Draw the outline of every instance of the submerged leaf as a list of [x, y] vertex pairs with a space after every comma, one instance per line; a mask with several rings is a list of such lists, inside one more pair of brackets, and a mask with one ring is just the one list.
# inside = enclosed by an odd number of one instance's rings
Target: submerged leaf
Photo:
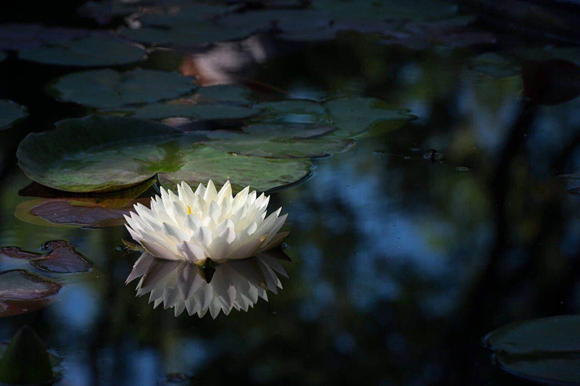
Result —
[[155, 70], [136, 69], [128, 72], [121, 72], [110, 69], [103, 69], [69, 74], [57, 80], [52, 87], [58, 94], [60, 100], [103, 109], [116, 109], [129, 105], [156, 102], [162, 100], [174, 98], [192, 91], [196, 88], [192, 78], [186, 77], [178, 73]]
[[8, 100], [0, 100], [0, 130], [7, 129], [11, 127], [15, 123], [24, 118], [28, 115], [27, 109], [25, 107]]
[[34, 331], [29, 326], [23, 326], [16, 334], [4, 352], [0, 360], [0, 382], [4, 384], [17, 385], [36, 385], [52, 383], [54, 377], [50, 357], [42, 341]]
[[580, 379], [580, 316], [559, 316], [526, 321], [509, 324], [494, 331], [484, 338], [484, 343], [496, 353], [496, 359], [501, 368], [515, 375], [539, 382], [558, 382], [574, 384]]

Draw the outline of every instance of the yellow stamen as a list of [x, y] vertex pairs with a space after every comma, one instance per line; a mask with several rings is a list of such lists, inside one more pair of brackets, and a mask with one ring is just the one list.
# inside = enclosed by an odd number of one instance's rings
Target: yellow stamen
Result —
[[188, 215], [192, 214], [192, 211], [190, 206], [187, 206], [187, 213]]

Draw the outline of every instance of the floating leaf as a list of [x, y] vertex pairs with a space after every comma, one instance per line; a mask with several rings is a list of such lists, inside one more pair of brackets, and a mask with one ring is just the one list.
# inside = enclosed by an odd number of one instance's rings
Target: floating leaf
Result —
[[309, 100], [281, 100], [283, 101], [265, 102], [260, 103], [256, 106], [266, 111], [266, 120], [297, 123], [312, 123], [323, 122], [327, 119], [325, 109], [320, 103]]
[[109, 193], [87, 193], [83, 194], [63, 192], [45, 187], [37, 183], [33, 183], [18, 192], [20, 196], [44, 197], [40, 199], [31, 200], [20, 203], [16, 208], [15, 215], [20, 220], [37, 225], [48, 226], [107, 227], [118, 226], [124, 224], [124, 215], [127, 215], [138, 201], [145, 206], [149, 204], [150, 198], [134, 199], [152, 186], [153, 181], [149, 180], [131, 188]]
[[138, 29], [130, 29], [124, 28], [120, 30], [121, 34], [128, 39], [142, 43], [149, 44], [177, 46], [188, 46], [237, 40], [247, 37], [252, 34], [253, 29], [248, 29], [228, 28], [210, 21], [202, 21], [198, 22], [194, 22], [189, 25], [178, 28], [168, 29], [154, 28], [146, 27]]
[[145, 53], [144, 49], [136, 45], [116, 37], [99, 34], [97, 34], [91, 36], [57, 44], [19, 51], [18, 56], [20, 59], [39, 63], [66, 66], [92, 67], [122, 65], [138, 62], [145, 58]]
[[180, 170], [170, 173], [159, 174], [159, 179], [164, 186], [174, 189], [179, 182], [184, 181], [192, 186], [204, 183], [211, 179], [217, 185], [222, 185], [229, 180], [236, 191], [248, 186], [259, 191], [265, 191], [279, 189], [297, 183], [310, 175], [312, 167], [311, 161], [305, 159], [295, 160], [289, 160], [271, 159], [256, 157], [238, 156], [215, 150], [205, 146], [196, 146], [194, 151], [185, 153], [183, 159], [184, 163]]
[[327, 101], [324, 105], [328, 113], [333, 119], [336, 130], [333, 135], [344, 137], [350, 137], [362, 134], [366, 131], [370, 130], [379, 123], [389, 122], [393, 126], [390, 128], [397, 128], [406, 121], [412, 120], [416, 118], [408, 109], [394, 109], [384, 105], [384, 102], [373, 98], [359, 97], [352, 97], [350, 98], [340, 98]]
[[12, 23], [0, 25], [0, 49], [9, 50], [14, 50], [33, 49], [45, 45], [63, 43], [74, 39], [78, 39], [89, 35], [90, 31], [85, 29], [81, 29], [58, 27], [49, 27], [38, 24], [22, 24]]
[[183, 180], [191, 184], [205, 183], [210, 179], [219, 184], [231, 179], [233, 184], [244, 187], [249, 185], [258, 190], [268, 190], [295, 183], [310, 174], [311, 163], [307, 160], [271, 160], [253, 157], [234, 156], [202, 146], [193, 146], [201, 139], [194, 134], [189, 135], [169, 126], [131, 118], [90, 116], [83, 119], [72, 119], [58, 122], [56, 130], [40, 133], [31, 133], [20, 144], [17, 153], [20, 166], [31, 179], [43, 185], [60, 190], [76, 192], [88, 192], [117, 190], [134, 185], [158, 175], [159, 181], [172, 187]]
[[580, 316], [559, 316], [520, 322], [509, 324], [494, 331], [484, 338], [484, 343], [496, 353], [495, 358], [502, 369], [512, 374], [539, 382], [556, 382], [576, 384], [580, 377]]
[[196, 87], [192, 79], [173, 72], [137, 69], [125, 73], [110, 69], [103, 69], [69, 74], [57, 80], [52, 87], [58, 94], [60, 100], [72, 102], [88, 106], [106, 109], [113, 109], [132, 104], [151, 103], [166, 99], [174, 98], [192, 91]]
[[308, 138], [317, 137], [332, 132], [334, 128], [327, 126], [304, 124], [264, 124], [256, 123], [242, 128], [242, 131], [255, 137], [270, 138]]
[[250, 97], [249, 99], [250, 90], [242, 86], [230, 85], [201, 87], [196, 94], [190, 97], [182, 98], [167, 102], [151, 104], [138, 108], [131, 109], [132, 117], [144, 119], [151, 119], [156, 120], [177, 117], [189, 118], [197, 120], [216, 120], [245, 119], [260, 113], [260, 109], [252, 107]]
[[17, 385], [29, 385], [52, 384], [55, 379], [49, 354], [46, 349], [42, 341], [34, 331], [29, 326], [23, 326], [16, 334], [4, 352], [0, 360], [0, 382], [4, 384]]
[[107, 0], [105, 1], [87, 1], [80, 7], [78, 9], [79, 14], [92, 18], [98, 23], [102, 25], [110, 23], [116, 18], [126, 16], [140, 10], [137, 6], [139, 4], [129, 3], [125, 3], [112, 0]]
[[188, 28], [192, 23], [211, 19], [225, 14], [234, 11], [239, 8], [239, 5], [209, 4], [198, 3], [196, 4], [188, 4], [175, 8], [171, 8], [165, 12], [145, 12], [138, 20], [145, 26], [173, 28]]
[[25, 107], [8, 100], [0, 100], [0, 130], [7, 129], [11, 127], [15, 123], [22, 119], [28, 115], [27, 109]]
[[43, 257], [38, 259], [31, 260], [30, 264], [40, 270], [52, 273], [80, 273], [89, 271], [93, 265], [86, 258], [76, 251], [76, 249], [66, 241], [59, 241], [46, 243], [44, 248], [51, 251]]
[[61, 290], [61, 285], [54, 281], [29, 272], [24, 270], [13, 270], [0, 273], [0, 317], [15, 315], [34, 311], [47, 306], [54, 301], [54, 296]]
[[271, 158], [308, 158], [323, 157], [346, 151], [355, 144], [353, 141], [343, 139], [326, 137], [309, 139], [279, 138], [267, 139], [256, 137], [248, 136], [244, 139], [213, 141], [205, 143], [214, 149], [240, 155]]
[[5, 257], [19, 259], [23, 259], [27, 260], [36, 259], [42, 257], [42, 255], [35, 253], [24, 251], [18, 247], [0, 247], [0, 257]]
[[197, 120], [217, 120], [240, 119], [245, 119], [260, 113], [260, 110], [251, 107], [219, 104], [190, 104], [168, 103], [160, 103], [156, 104], [152, 104], [130, 110], [134, 118], [157, 120], [168, 118], [178, 117], [189, 118]]

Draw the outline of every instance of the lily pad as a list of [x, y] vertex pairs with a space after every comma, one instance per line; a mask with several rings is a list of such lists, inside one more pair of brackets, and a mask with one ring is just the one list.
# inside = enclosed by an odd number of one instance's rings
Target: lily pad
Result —
[[408, 109], [398, 109], [387, 106], [381, 101], [373, 98], [361, 97], [353, 97], [349, 98], [339, 98], [328, 101], [323, 105], [334, 122], [336, 129], [333, 135], [344, 137], [351, 137], [359, 135], [371, 129], [379, 123], [389, 123], [391, 128], [397, 128], [401, 125], [416, 118]]
[[145, 50], [141, 47], [129, 42], [116, 37], [99, 34], [96, 34], [91, 36], [52, 45], [42, 46], [32, 49], [22, 50], [18, 52], [18, 57], [23, 60], [53, 65], [66, 66], [93, 67], [123, 65], [138, 62], [145, 58]]
[[239, 5], [193, 3], [177, 7], [169, 8], [164, 12], [157, 10], [154, 12], [146, 12], [138, 20], [145, 26], [173, 28], [180, 27], [187, 27], [193, 23], [211, 19], [225, 14], [234, 11], [239, 8]]
[[24, 251], [17, 247], [4, 247], [0, 248], [0, 256], [18, 259], [28, 260], [31, 265], [40, 270], [52, 273], [75, 273], [86, 272], [90, 270], [93, 265], [87, 259], [77, 252], [75, 248], [66, 241], [61, 240], [47, 242], [43, 249], [49, 252], [43, 255], [36, 253]]
[[23, 259], [27, 260], [36, 259], [43, 256], [39, 254], [31, 252], [24, 251], [18, 247], [0, 247], [0, 257], [6, 257], [18, 259]]
[[81, 194], [64, 192], [48, 188], [38, 184], [34, 183], [19, 191], [19, 195], [26, 196], [42, 197], [42, 198], [22, 202], [15, 208], [15, 216], [22, 221], [36, 225], [60, 227], [86, 227], [97, 228], [119, 226], [125, 224], [124, 215], [128, 215], [130, 211], [137, 202], [149, 206], [150, 197], [135, 199], [149, 188], [154, 181], [150, 180], [134, 187], [114, 192], [93, 194], [89, 193]]
[[321, 136], [331, 132], [335, 129], [330, 126], [315, 125], [307, 124], [267, 124], [258, 123], [249, 125], [242, 128], [242, 131], [255, 137], [270, 138], [309, 138]]
[[509, 324], [494, 331], [484, 338], [484, 343], [496, 353], [495, 358], [502, 369], [514, 375], [543, 383], [576, 384], [580, 377], [580, 316], [559, 316], [526, 321]]
[[129, 214], [133, 207], [138, 202], [147, 205], [150, 199], [144, 199], [138, 200], [131, 200], [121, 207], [112, 207], [110, 202], [105, 201], [99, 203], [96, 199], [88, 200], [46, 199], [37, 199], [26, 201], [18, 205], [15, 210], [15, 216], [19, 219], [28, 223], [45, 226], [61, 226], [99, 228], [120, 226], [124, 224], [124, 216]]
[[37, 24], [25, 24], [12, 23], [0, 25], [0, 49], [7, 50], [14, 50], [33, 49], [45, 45], [63, 43], [74, 39], [78, 39], [89, 35], [91, 31], [84, 29], [80, 29], [60, 27], [50, 27]]
[[354, 145], [354, 141], [344, 139], [327, 137], [308, 139], [281, 138], [267, 139], [257, 137], [253, 137], [248, 135], [246, 139], [214, 141], [207, 142], [207, 145], [215, 149], [235, 154], [259, 157], [274, 158], [312, 158], [323, 157], [346, 151]]
[[211, 179], [220, 184], [231, 178], [233, 184], [244, 187], [249, 185], [258, 190], [268, 190], [295, 183], [310, 174], [311, 164], [308, 160], [271, 160], [254, 157], [234, 156], [197, 144], [201, 138], [162, 124], [130, 118], [118, 117], [98, 117], [90, 116], [83, 119], [72, 119], [58, 122], [56, 130], [40, 133], [31, 133], [20, 144], [17, 153], [20, 166], [31, 179], [41, 184], [55, 189], [74, 192], [112, 191], [132, 186], [156, 176], [165, 185], [173, 187], [182, 180], [194, 185]]
[[50, 242], [46, 244], [50, 252], [43, 257], [38, 259], [31, 260], [30, 264], [36, 268], [46, 272], [55, 273], [79, 273], [91, 271], [93, 264], [80, 254], [76, 250], [72, 245], [65, 241], [61, 241], [59, 242]]
[[189, 25], [178, 28], [168, 29], [146, 27], [137, 29], [122, 28], [119, 33], [126, 38], [140, 43], [173, 46], [188, 46], [229, 41], [238, 40], [247, 37], [252, 34], [253, 29], [229, 28], [210, 21], [202, 21], [198, 22], [194, 22]]
[[240, 119], [245, 119], [260, 113], [259, 109], [254, 108], [247, 106], [242, 106], [205, 103], [199, 104], [161, 103], [155, 103], [131, 110], [132, 114], [131, 116], [135, 118], [157, 120], [176, 117], [190, 118], [197, 120], [217, 120]]
[[196, 146], [194, 151], [185, 153], [183, 159], [184, 163], [180, 170], [170, 173], [159, 174], [159, 180], [164, 186], [174, 189], [179, 182], [184, 181], [193, 187], [212, 179], [216, 185], [222, 185], [229, 180], [236, 191], [248, 186], [259, 191], [266, 191], [277, 190], [299, 182], [310, 175], [313, 167], [311, 162], [306, 159], [293, 160], [279, 159], [271, 159], [229, 154], [225, 152], [215, 150], [206, 146]]
[[177, 73], [154, 70], [137, 69], [127, 72], [121, 72], [110, 69], [97, 70], [73, 73], [58, 79], [52, 87], [58, 94], [60, 100], [72, 102], [88, 106], [106, 109], [113, 109], [128, 105], [144, 103], [151, 103], [166, 99], [174, 98], [192, 91], [196, 88], [192, 78], [186, 77]]
[[320, 103], [309, 100], [281, 100], [283, 101], [265, 102], [257, 104], [257, 107], [265, 110], [266, 114], [265, 120], [279, 122], [306, 123], [314, 123], [323, 122], [327, 120], [325, 108]]
[[23, 106], [11, 101], [7, 100], [0, 100], [0, 130], [7, 129], [20, 120], [24, 118], [28, 115], [27, 109]]
[[13, 270], [0, 273], [0, 317], [15, 315], [34, 311], [47, 306], [54, 301], [54, 296], [61, 290], [61, 285], [53, 280], [36, 275], [24, 270]]

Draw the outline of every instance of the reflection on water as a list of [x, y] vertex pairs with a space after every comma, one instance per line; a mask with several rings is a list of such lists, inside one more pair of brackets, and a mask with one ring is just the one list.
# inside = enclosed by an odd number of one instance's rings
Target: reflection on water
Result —
[[174, 308], [176, 316], [180, 316], [186, 309], [189, 315], [197, 314], [201, 319], [209, 310], [214, 320], [222, 310], [226, 316], [234, 309], [246, 311], [257, 303], [260, 298], [268, 301], [267, 290], [277, 293], [277, 288], [282, 288], [282, 284], [278, 277], [277, 273], [287, 277], [285, 269], [275, 258], [276, 254], [266, 252], [255, 257], [247, 259], [232, 261], [217, 265], [209, 278], [200, 266], [186, 261], [177, 261], [157, 259], [145, 251], [135, 264], [132, 271], [127, 280], [127, 284], [136, 279], [141, 278], [137, 286], [137, 296], [143, 296], [149, 293], [149, 303], [154, 302], [154, 308], [163, 303], [165, 309]]

